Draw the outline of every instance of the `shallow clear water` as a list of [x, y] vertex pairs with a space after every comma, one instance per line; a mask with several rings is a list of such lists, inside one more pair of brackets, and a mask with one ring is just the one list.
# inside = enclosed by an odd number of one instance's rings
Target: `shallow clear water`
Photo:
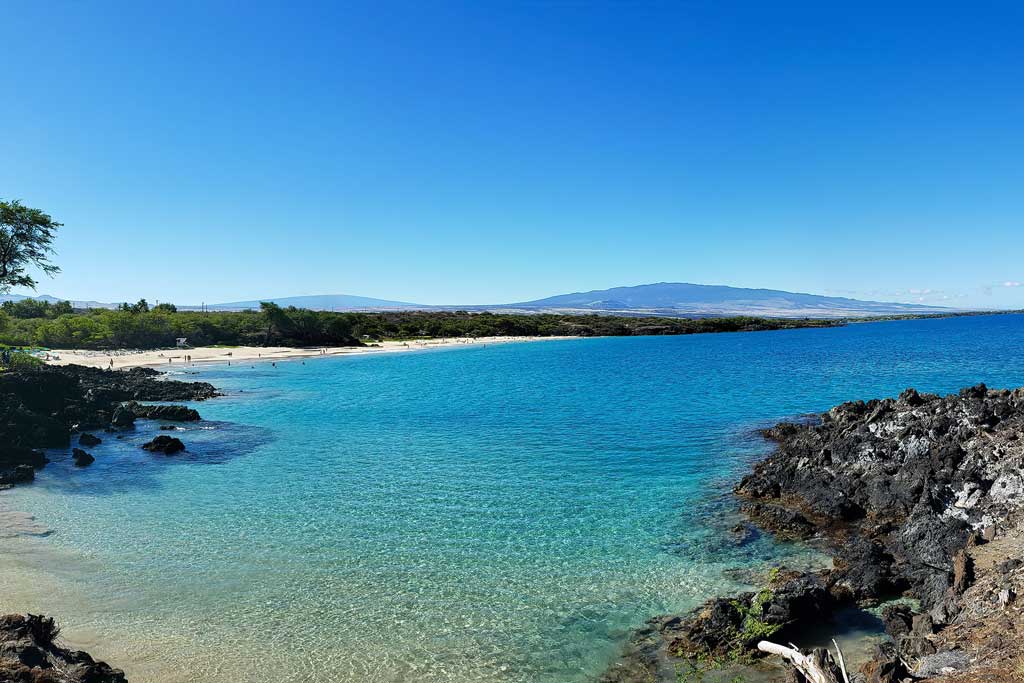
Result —
[[852, 325], [846, 328], [697, 336], [572, 340], [268, 364], [206, 367], [197, 376], [224, 388], [230, 395], [196, 405], [207, 420], [179, 434], [191, 452], [168, 459], [138, 449], [157, 429], [146, 423], [122, 441], [106, 436], [91, 467], [74, 471], [61, 451], [31, 485], [0, 496], [2, 506], [31, 513], [54, 534], [1, 538], [0, 583], [4, 611], [43, 611], [60, 616], [70, 637], [144, 681], [264, 681], [569, 682], [591, 680], [613, 658], [631, 629], [657, 613], [681, 610], [735, 585], [731, 571], [779, 559], [809, 561], [807, 552], [762, 538], [738, 546], [726, 532], [733, 514], [729, 486], [767, 447], [751, 430], [793, 415], [822, 410], [844, 400], [893, 395], [908, 386], [945, 393], [982, 380], [996, 387], [1024, 385], [1024, 316], [997, 316]]

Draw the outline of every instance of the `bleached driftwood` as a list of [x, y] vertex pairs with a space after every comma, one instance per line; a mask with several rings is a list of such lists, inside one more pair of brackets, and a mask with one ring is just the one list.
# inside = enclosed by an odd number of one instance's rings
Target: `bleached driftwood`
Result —
[[796, 669], [809, 683], [850, 683], [842, 653], [837, 643], [833, 640], [836, 650], [837, 662], [826, 649], [815, 649], [809, 654], [804, 654], [793, 644], [788, 647], [767, 641], [760, 641], [757, 646], [760, 651], [780, 656]]

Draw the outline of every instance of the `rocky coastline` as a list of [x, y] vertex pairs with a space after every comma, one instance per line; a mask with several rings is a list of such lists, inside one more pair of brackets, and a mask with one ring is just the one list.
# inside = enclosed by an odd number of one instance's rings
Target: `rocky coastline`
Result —
[[[875, 608], [889, 637], [851, 678], [852, 683], [972, 683], [1022, 680], [1024, 655], [1019, 636], [1024, 620], [1016, 598], [1024, 586], [1024, 389], [992, 391], [980, 384], [943, 398], [909, 389], [896, 398], [842, 404], [808, 421], [780, 423], [762, 433], [778, 447], [734, 488], [747, 523], [783, 539], [814, 545], [833, 557], [833, 567], [815, 571], [778, 567], [769, 573], [759, 590], [712, 599], [688, 614], [656, 617], [634, 634], [623, 657], [602, 678], [602, 683], [714, 680], [704, 674], [733, 666], [758, 668], [761, 680], [804, 681], [794, 670], [766, 667], [757, 642], [800, 643], [809, 633], [828, 634], [841, 610]], [[201, 418], [196, 410], [167, 402], [204, 400], [218, 395], [210, 383], [171, 381], [155, 370], [110, 371], [65, 365], [0, 374], [0, 489], [29, 481], [47, 463], [43, 448], [70, 448], [76, 466], [88, 466], [94, 459], [87, 449], [134, 426], [136, 420], [193, 421]], [[58, 628], [46, 617], [31, 615], [0, 616], [0, 681], [121, 683], [124, 673], [57, 644]], [[169, 456], [187, 447], [177, 439], [159, 435], [143, 447], [151, 453]]]
[[45, 466], [47, 460], [42, 449], [70, 447], [74, 433], [79, 433], [76, 461], [84, 463], [92, 456], [82, 449], [101, 443], [102, 438], [92, 432], [130, 429], [138, 418], [178, 421], [193, 421], [201, 418], [196, 410], [180, 405], [146, 405], [139, 402], [201, 401], [219, 395], [214, 386], [204, 382], [184, 382], [166, 379], [162, 373], [152, 369], [136, 368], [125, 371], [112, 371], [70, 365], [0, 373], [0, 488], [31, 481], [35, 471]]
[[[0, 489], [30, 482], [48, 461], [43, 449], [70, 448], [75, 466], [86, 467], [96, 460], [86, 449], [133, 428], [137, 419], [192, 421], [200, 419], [198, 411], [185, 406], [164, 404], [171, 401], [200, 401], [219, 395], [210, 383], [171, 381], [155, 370], [138, 368], [126, 371], [110, 371], [71, 365], [0, 373]], [[0, 683], [125, 683], [124, 672], [92, 659], [87, 653], [65, 649], [58, 644], [59, 629], [53, 619], [42, 615], [0, 615]], [[179, 440], [161, 434], [142, 447], [149, 451], [170, 456], [186, 448]], [[161, 405], [146, 405], [139, 401], [156, 401]], [[77, 446], [72, 446], [75, 433]]]
[[[624, 655], [603, 677], [604, 683], [678, 681], [692, 671], [703, 674], [729, 663], [757, 663], [757, 642], [797, 643], [810, 632], [828, 636], [835, 615], [843, 609], [875, 608], [889, 638], [876, 647], [873, 657], [850, 677], [867, 683], [1017, 681], [1024, 676], [1024, 650], [1019, 642], [1024, 620], [1016, 597], [1024, 587], [1024, 390], [991, 390], [979, 384], [944, 398], [908, 389], [897, 398], [844, 403], [806, 423], [782, 423], [763, 432], [778, 447], [735, 487], [741, 510], [752, 524], [783, 539], [815, 544], [833, 556], [833, 568], [817, 571], [773, 570], [759, 591], [712, 599], [689, 614], [656, 617], [633, 636]], [[803, 681], [799, 672], [779, 668], [766, 674], [769, 679]]]

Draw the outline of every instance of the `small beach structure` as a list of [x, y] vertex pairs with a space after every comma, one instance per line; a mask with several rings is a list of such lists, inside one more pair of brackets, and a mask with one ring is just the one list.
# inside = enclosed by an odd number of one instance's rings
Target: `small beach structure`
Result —
[[187, 338], [176, 338], [176, 347], [180, 349], [191, 348], [187, 342]]

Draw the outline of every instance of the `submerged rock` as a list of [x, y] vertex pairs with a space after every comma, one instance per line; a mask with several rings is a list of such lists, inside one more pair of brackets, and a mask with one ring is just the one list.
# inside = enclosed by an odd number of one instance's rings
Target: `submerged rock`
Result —
[[86, 466], [94, 462], [95, 458], [87, 452], [78, 448], [72, 448], [72, 456], [74, 461], [74, 465], [80, 467]]
[[761, 528], [774, 534], [779, 538], [785, 540], [806, 540], [815, 533], [815, 526], [801, 513], [781, 506], [768, 503], [746, 503], [740, 507], [744, 513]]
[[142, 446], [143, 449], [154, 452], [160, 452], [169, 455], [185, 450], [184, 444], [177, 438], [164, 435], [159, 435]]

